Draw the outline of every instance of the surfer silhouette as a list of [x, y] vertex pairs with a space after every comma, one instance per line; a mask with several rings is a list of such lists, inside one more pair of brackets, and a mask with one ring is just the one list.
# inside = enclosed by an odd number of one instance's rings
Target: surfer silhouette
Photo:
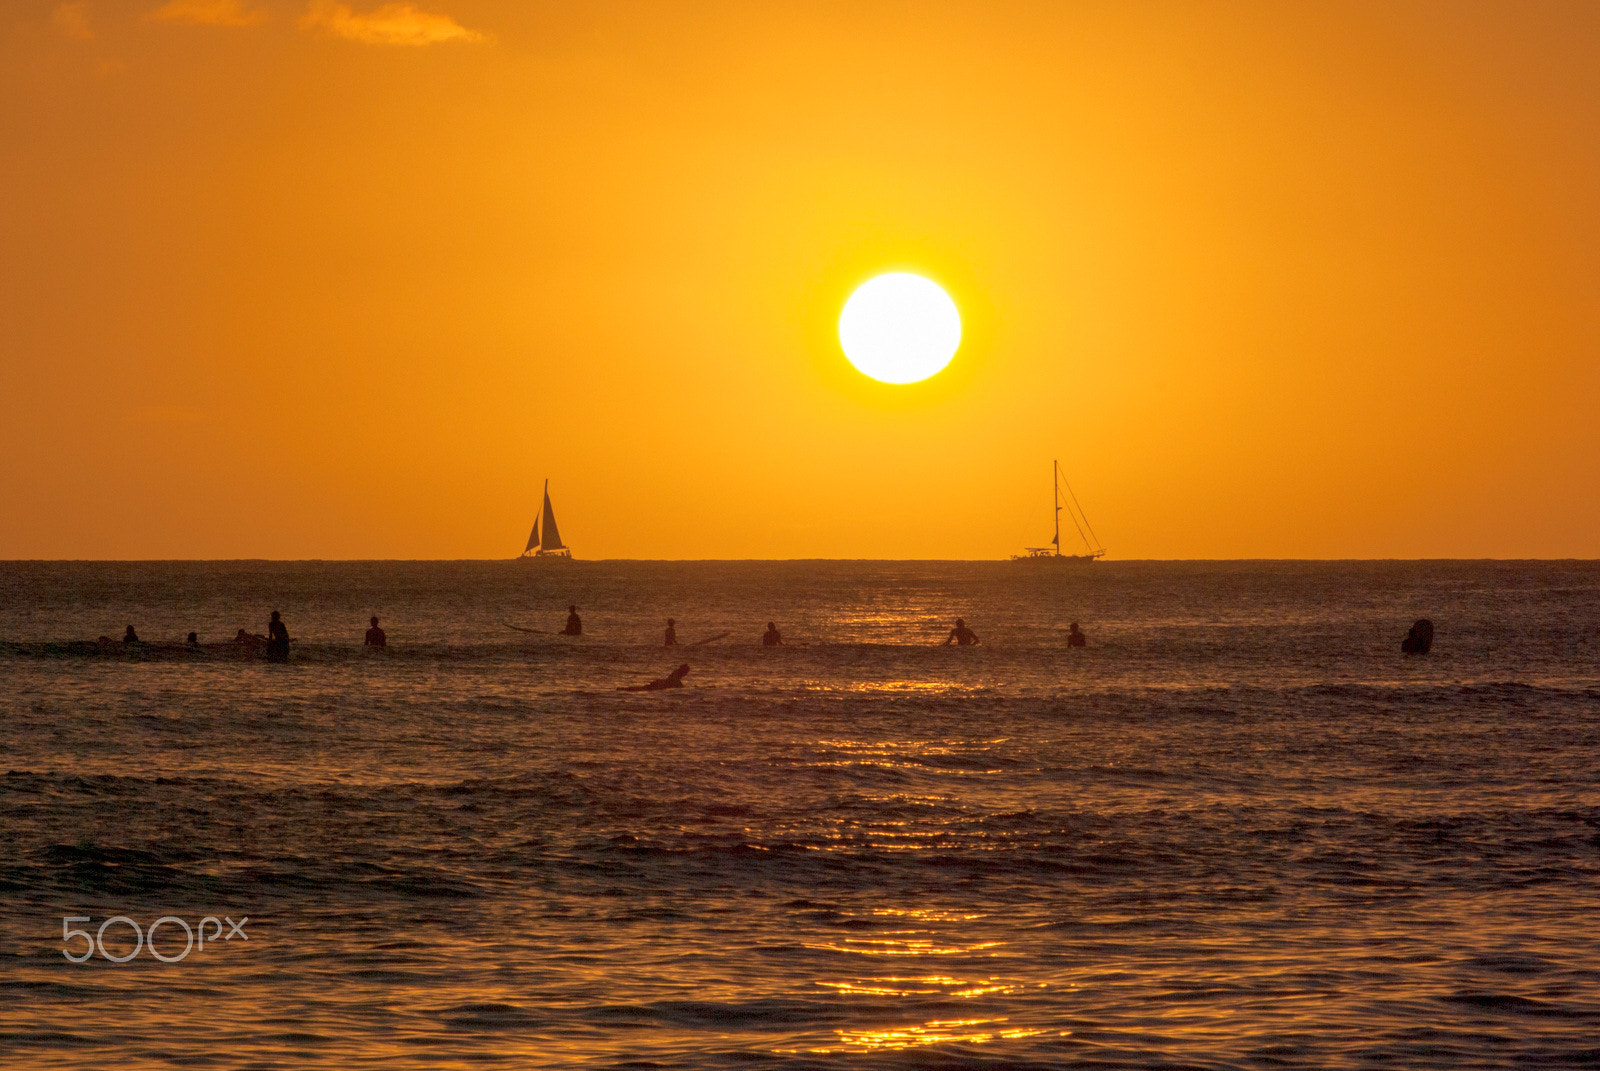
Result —
[[575, 605], [569, 605], [569, 614], [562, 635], [577, 636], [582, 634], [582, 627], [580, 618], [577, 613]]
[[1406, 654], [1425, 654], [1430, 653], [1434, 634], [1434, 627], [1430, 619], [1418, 619], [1411, 627], [1401, 646], [1402, 652]]
[[186, 640], [186, 644], [191, 647], [200, 645], [199, 643], [197, 632], [192, 631], [188, 633]]
[[373, 615], [370, 619], [370, 626], [365, 635], [364, 645], [369, 647], [386, 648], [386, 633], [379, 625], [379, 618]]
[[1087, 644], [1086, 637], [1080, 630], [1078, 623], [1074, 622], [1070, 624], [1068, 640], [1069, 647], [1086, 647]]
[[943, 645], [948, 645], [954, 642], [961, 646], [978, 645], [979, 639], [975, 632], [966, 626], [963, 619], [957, 618], [954, 626]]
[[125, 644], [131, 644], [141, 642], [135, 631], [134, 627], [130, 624], [126, 628], [125, 634], [122, 641]]
[[267, 648], [267, 661], [272, 662], [288, 662], [289, 636], [278, 610], [273, 610], [271, 614], [268, 631]]
[[664, 646], [669, 647], [678, 646], [675, 628], [675, 619], [667, 618], [664, 641]]
[[665, 678], [653, 680], [647, 684], [618, 687], [620, 691], [633, 692], [640, 692], [681, 688], [683, 679], [690, 671], [690, 666], [686, 664], [681, 664]]
[[777, 646], [783, 644], [780, 632], [776, 627], [774, 622], [769, 622], [765, 632], [762, 637], [762, 642], [763, 646]]

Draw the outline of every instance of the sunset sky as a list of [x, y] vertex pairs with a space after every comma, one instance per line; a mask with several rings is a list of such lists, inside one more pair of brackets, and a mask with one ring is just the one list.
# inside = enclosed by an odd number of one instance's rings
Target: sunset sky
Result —
[[[1000, 557], [1049, 539], [1050, 461], [1058, 457], [1112, 557], [1600, 557], [1600, 6], [1593, 3], [538, 3], [521, 0], [171, 0], [11, 0], [0, 17], [0, 558], [507, 558], [520, 551], [548, 476], [563, 533], [578, 557]], [[835, 326], [853, 287], [884, 271], [915, 271], [943, 285], [962, 313], [963, 343], [946, 371], [908, 387], [868, 381], [843, 359]]]

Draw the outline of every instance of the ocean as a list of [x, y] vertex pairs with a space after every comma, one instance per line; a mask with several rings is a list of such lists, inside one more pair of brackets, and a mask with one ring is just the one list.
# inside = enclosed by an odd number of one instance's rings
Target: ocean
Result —
[[[1600, 1065], [1600, 562], [1106, 562], [1075, 568], [1009, 562], [0, 563], [0, 1064], [7, 1068], [920, 1067], [1448, 1068]], [[241, 628], [261, 633], [277, 608], [293, 639], [289, 664], [270, 664], [227, 642]], [[1437, 626], [1431, 655], [1403, 657], [1399, 642], [1420, 616]], [[681, 691], [623, 693], [682, 662], [692, 669]], [[977, 647], [939, 646], [959, 615], [982, 637]], [[380, 616], [390, 647], [363, 649], [368, 616]], [[724, 637], [671, 651], [660, 646], [668, 616], [685, 642]], [[144, 644], [93, 643], [134, 625]], [[573, 602], [586, 634], [557, 636]], [[787, 646], [759, 645], [774, 620]], [[1074, 620], [1090, 645], [1066, 646]]]

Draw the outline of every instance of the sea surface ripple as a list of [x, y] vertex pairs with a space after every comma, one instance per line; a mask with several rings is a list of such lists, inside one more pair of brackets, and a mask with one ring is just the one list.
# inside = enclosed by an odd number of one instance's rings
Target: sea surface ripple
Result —
[[[1600, 1053], [1600, 563], [1102, 563], [1079, 569], [1008, 563], [243, 563], [0, 563], [0, 1063], [8, 1068], [609, 1067], [1597, 1067]], [[62, 919], [248, 918], [247, 939], [217, 940], [179, 960], [67, 961]], [[268, 610], [280, 608], [295, 640], [288, 666], [247, 658], [225, 641], [240, 627], [263, 633]], [[631, 695], [616, 688], [663, 675], [681, 660], [693, 667], [682, 691]], [[1431, 656], [1401, 657], [1398, 640], [1423, 615], [1439, 630]], [[937, 646], [959, 614], [983, 637], [975, 649]], [[368, 614], [380, 615], [392, 646], [379, 654], [360, 646]], [[674, 652], [659, 646], [668, 615], [684, 640], [729, 635]], [[556, 636], [570, 602], [584, 615], [583, 638]], [[120, 922], [104, 935], [114, 957], [135, 947]], [[777, 621], [789, 646], [758, 645], [766, 621]], [[133, 623], [147, 643], [99, 645]], [[157, 947], [175, 957], [183, 934], [169, 925]], [[1086, 650], [1065, 645], [1073, 620], [1091, 637]]]

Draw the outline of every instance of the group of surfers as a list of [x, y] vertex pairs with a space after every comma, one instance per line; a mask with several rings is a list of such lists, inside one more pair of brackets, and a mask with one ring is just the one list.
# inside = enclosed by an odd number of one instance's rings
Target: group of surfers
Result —
[[[253, 653], [264, 648], [269, 661], [287, 660], [289, 636], [279, 610], [271, 613], [267, 635], [252, 633], [241, 627], [232, 642]], [[979, 636], [958, 617], [942, 645], [974, 646], [980, 643]], [[387, 647], [386, 631], [380, 627], [378, 616], [372, 616], [364, 638], [364, 646], [382, 649]], [[582, 621], [575, 605], [569, 605], [569, 612], [565, 625], [560, 634], [570, 636], [583, 635]], [[784, 646], [781, 633], [774, 622], [769, 621], [760, 639], [763, 646]], [[1070, 647], [1086, 647], [1087, 641], [1077, 622], [1071, 622], [1067, 642]], [[664, 634], [664, 647], [679, 647], [675, 619], [667, 618]], [[127, 626], [122, 643], [127, 644], [141, 643], [132, 624]], [[199, 646], [197, 633], [189, 632], [186, 645]], [[724, 633], [711, 639], [718, 639], [728, 634]], [[101, 637], [102, 642], [110, 642], [107, 637]]]
[[[290, 636], [278, 610], [271, 612], [266, 636], [239, 628], [233, 642], [252, 655], [263, 649], [268, 662], [287, 662]], [[1401, 645], [1405, 654], [1426, 654], [1431, 651], [1434, 628], [1430, 620], [1418, 619]], [[685, 662], [666, 677], [645, 684], [622, 687], [621, 691], [651, 691], [682, 687], [683, 678], [691, 671]], [[979, 636], [958, 617], [942, 645], [974, 646], [980, 643]], [[372, 616], [364, 638], [364, 646], [381, 649], [387, 648], [387, 637], [376, 616]], [[578, 636], [583, 634], [582, 622], [575, 605], [569, 605], [569, 613], [561, 635]], [[782, 646], [784, 641], [775, 623], [769, 621], [761, 638], [762, 646]], [[1086, 647], [1088, 640], [1076, 622], [1071, 622], [1067, 639], [1068, 647]], [[674, 618], [667, 618], [663, 647], [679, 647]], [[122, 642], [126, 645], [142, 643], [131, 623], [126, 629]], [[197, 633], [192, 631], [187, 634], [186, 645], [199, 646]], [[113, 641], [103, 635], [99, 642], [103, 647]], [[725, 633], [709, 639], [720, 639]]]
[[[234, 643], [252, 654], [264, 649], [268, 661], [287, 662], [290, 638], [280, 612], [274, 609], [270, 615], [267, 635], [252, 633], [241, 627], [234, 638]], [[143, 643], [133, 625], [129, 624], [122, 639], [123, 645], [134, 645]], [[377, 646], [384, 646], [383, 631], [377, 628], [377, 617], [372, 619], [373, 629], [368, 632], [367, 644], [373, 645], [373, 631], [377, 633]], [[197, 632], [192, 631], [187, 634], [185, 646], [196, 647], [200, 645]], [[103, 636], [98, 640], [102, 647], [110, 643], [109, 637]]]
[[[279, 610], [271, 611], [267, 635], [256, 634], [240, 627], [233, 642], [253, 655], [264, 647], [268, 662], [288, 662], [289, 636]], [[684, 679], [690, 672], [690, 665], [683, 663], [665, 677], [643, 684], [619, 687], [618, 691], [637, 692], [682, 688]], [[945, 642], [965, 646], [978, 645], [979, 637], [958, 617]], [[364, 647], [387, 648], [387, 637], [376, 616], [372, 616], [364, 638]], [[582, 622], [575, 605], [570, 605], [568, 618], [561, 634], [571, 636], [582, 636]], [[762, 646], [782, 646], [784, 641], [775, 623], [769, 621], [761, 638]], [[668, 617], [664, 635], [664, 647], [680, 647], [675, 628], [676, 620]], [[1084, 640], [1077, 624], [1072, 623], [1069, 645], [1084, 646]], [[141, 643], [132, 624], [127, 626], [123, 641], [124, 645]], [[186, 641], [189, 646], [198, 646], [198, 634], [190, 631]]]

